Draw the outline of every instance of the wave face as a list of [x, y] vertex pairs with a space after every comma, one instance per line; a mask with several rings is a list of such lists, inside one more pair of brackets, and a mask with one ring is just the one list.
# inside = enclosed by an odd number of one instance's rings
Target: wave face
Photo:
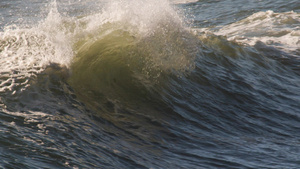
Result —
[[[71, 65], [72, 75], [69, 80], [71, 85], [81, 94], [93, 93], [97, 97], [102, 94], [107, 100], [122, 99], [122, 103], [127, 102], [131, 98], [135, 100], [132, 104], [145, 97], [144, 93], [148, 90], [152, 90], [152, 87], [162, 81], [161, 76], [175, 75], [179, 76], [191, 71], [194, 67], [196, 57], [201, 53], [199, 48], [200, 40], [185, 27], [183, 22], [175, 10], [171, 8], [167, 2], [162, 3], [162, 6], [156, 5], [158, 2], [139, 2], [125, 3], [121, 1], [109, 4], [106, 10], [97, 15], [97, 21], [92, 17], [83, 18], [84, 22], [80, 27], [89, 27], [94, 31], [87, 30], [85, 37], [76, 43], [76, 57]], [[93, 96], [85, 96], [90, 99]], [[149, 12], [144, 11], [149, 10]]]
[[[0, 1], [0, 12], [4, 17], [0, 18], [0, 164], [1, 168], [104, 168], [297, 168], [299, 164], [300, 95], [299, 48], [299, 7], [297, 0], [288, 2], [281, 0], [274, 2], [270, 0], [237, 4], [230, 1], [190, 1], [128, 0], [106, 1], [91, 0], [85, 1], [71, 0], [67, 1], [35, 2]], [[235, 7], [243, 4], [242, 8]]]

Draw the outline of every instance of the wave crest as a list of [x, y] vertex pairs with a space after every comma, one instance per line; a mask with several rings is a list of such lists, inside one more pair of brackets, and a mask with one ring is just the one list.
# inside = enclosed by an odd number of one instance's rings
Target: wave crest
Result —
[[242, 20], [223, 27], [215, 34], [227, 36], [229, 40], [234, 40], [241, 43], [250, 44], [251, 46], [255, 45], [259, 41], [271, 46], [293, 53], [297, 56], [297, 50], [299, 50], [299, 46], [300, 42], [299, 38], [300, 32], [299, 27], [300, 19], [299, 21], [300, 14], [292, 11], [283, 13], [276, 13], [270, 10], [265, 12], [258, 12]]

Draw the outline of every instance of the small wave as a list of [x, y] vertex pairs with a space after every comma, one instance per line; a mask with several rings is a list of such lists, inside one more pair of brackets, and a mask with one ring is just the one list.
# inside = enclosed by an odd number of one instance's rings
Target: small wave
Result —
[[276, 13], [270, 10], [265, 12], [258, 12], [244, 19], [223, 27], [218, 31], [214, 34], [226, 36], [229, 40], [233, 40], [239, 42], [251, 45], [251, 46], [255, 45], [259, 41], [260, 41], [270, 46], [285, 50], [286, 52], [295, 53], [295, 56], [300, 54], [296, 52], [299, 51], [300, 37], [300, 32], [299, 28], [300, 22], [300, 14], [292, 11], [283, 13]]

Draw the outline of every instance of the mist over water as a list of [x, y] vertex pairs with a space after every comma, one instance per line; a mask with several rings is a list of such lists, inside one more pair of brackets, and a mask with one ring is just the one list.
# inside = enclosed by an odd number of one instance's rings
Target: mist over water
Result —
[[108, 1], [91, 0], [45, 1], [30, 0], [26, 1], [0, 1], [0, 168], [7, 168], [256, 168], [295, 168], [299, 167], [300, 91], [300, 47], [300, 3], [296, 0], [288, 1], [229, 1], [208, 1], [126, 0]]

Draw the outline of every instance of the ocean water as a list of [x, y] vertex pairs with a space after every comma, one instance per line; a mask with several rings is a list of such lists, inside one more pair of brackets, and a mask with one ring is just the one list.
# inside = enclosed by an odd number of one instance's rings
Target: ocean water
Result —
[[169, 0], [44, 0], [0, 0], [0, 168], [146, 168], [150, 169], [181, 168], [300, 168], [300, 0]]

